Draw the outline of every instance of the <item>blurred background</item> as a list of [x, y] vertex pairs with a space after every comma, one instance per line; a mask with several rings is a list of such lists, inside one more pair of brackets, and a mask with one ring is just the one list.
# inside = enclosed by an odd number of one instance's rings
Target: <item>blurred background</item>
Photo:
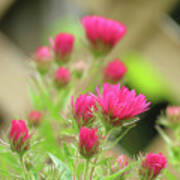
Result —
[[163, 140], [158, 136], [154, 126], [157, 119], [161, 112], [166, 108], [168, 104], [180, 104], [180, 1], [176, 0], [153, 0], [149, 1], [145, 0], [77, 0], [0, 0], [0, 125], [5, 127], [11, 119], [26, 111], [30, 106], [30, 101], [28, 97], [27, 84], [27, 77], [29, 73], [28, 62], [32, 52], [40, 45], [48, 44], [48, 38], [60, 32], [67, 31], [73, 33], [77, 39], [76, 45], [79, 46], [79, 41], [84, 35], [82, 28], [78, 20], [85, 15], [95, 14], [118, 20], [122, 22], [129, 28], [126, 36], [112, 52], [112, 56], [121, 58], [129, 68], [126, 85], [130, 88], [134, 88], [139, 92], [144, 93], [152, 103], [151, 110], [141, 116], [143, 120], [139, 122], [137, 127], [130, 131], [126, 137], [122, 140], [121, 145], [127, 151], [132, 154], [135, 154], [145, 150], [150, 152], [153, 148], [154, 152], [165, 151]]

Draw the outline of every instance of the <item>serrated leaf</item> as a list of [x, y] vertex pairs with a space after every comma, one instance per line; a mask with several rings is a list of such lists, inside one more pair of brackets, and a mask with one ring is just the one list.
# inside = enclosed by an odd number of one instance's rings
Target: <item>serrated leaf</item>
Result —
[[101, 180], [113, 180], [120, 176], [121, 175], [125, 172], [132, 168], [134, 165], [134, 163], [130, 164], [132, 165], [129, 165], [123, 169], [111, 175], [100, 179]]
[[[62, 174], [61, 178], [63, 179], [61, 180], [72, 180], [73, 178], [72, 172], [70, 170], [66, 165], [67, 164], [65, 164], [59, 159], [57, 157], [50, 153], [48, 153], [49, 156], [55, 165], [55, 166], [58, 170], [60, 174]], [[63, 171], [63, 175], [62, 173]]]

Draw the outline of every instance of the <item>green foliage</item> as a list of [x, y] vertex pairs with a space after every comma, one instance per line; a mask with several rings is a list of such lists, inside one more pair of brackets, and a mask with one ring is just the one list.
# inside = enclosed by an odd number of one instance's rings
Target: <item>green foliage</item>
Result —
[[72, 18], [74, 19], [70, 18], [67, 17], [62, 19], [62, 18], [55, 22], [53, 22], [51, 27], [47, 33], [45, 33], [45, 37], [44, 39], [46, 40], [44, 40], [47, 44], [47, 37], [55, 37], [56, 35], [56, 34], [60, 33], [64, 33], [64, 32], [73, 34], [74, 35], [76, 40], [75, 39], [75, 44], [76, 46], [80, 46], [82, 44], [80, 43], [82, 38], [83, 38], [84, 31], [78, 19], [74, 18]]
[[167, 179], [168, 180], [178, 180], [178, 178], [172, 174], [172, 173], [167, 170], [166, 171], [165, 169], [164, 174]]
[[66, 164], [65, 164], [59, 159], [55, 156], [53, 154], [49, 153], [49, 156], [53, 162], [55, 166], [58, 170], [60, 179], [65, 180], [72, 180], [73, 178], [71, 170], [68, 168]]

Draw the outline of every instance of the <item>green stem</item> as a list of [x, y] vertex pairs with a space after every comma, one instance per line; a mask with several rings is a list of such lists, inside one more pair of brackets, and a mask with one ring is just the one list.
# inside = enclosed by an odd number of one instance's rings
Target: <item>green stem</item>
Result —
[[86, 159], [85, 169], [84, 173], [84, 177], [83, 180], [86, 180], [88, 175], [88, 171], [89, 163], [89, 159]]
[[23, 155], [20, 155], [20, 161], [23, 168], [23, 169], [25, 180], [29, 180], [28, 174], [24, 161]]
[[[95, 168], [95, 166], [93, 166], [90, 172], [90, 180], [93, 180], [93, 176]], [[94, 161], [94, 163], [95, 165], [98, 159], [98, 156], [97, 156]]]

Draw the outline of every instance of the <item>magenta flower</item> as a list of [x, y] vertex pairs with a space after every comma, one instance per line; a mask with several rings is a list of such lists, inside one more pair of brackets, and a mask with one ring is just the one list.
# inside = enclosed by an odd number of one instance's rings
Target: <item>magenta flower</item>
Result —
[[169, 106], [166, 110], [166, 114], [168, 119], [172, 122], [179, 123], [180, 121], [180, 107], [178, 106]]
[[35, 53], [35, 60], [38, 61], [42, 61], [40, 62], [46, 61], [50, 61], [51, 59], [51, 53], [49, 47], [43, 46], [42, 46], [38, 48]]
[[109, 63], [105, 68], [104, 71], [104, 79], [107, 81], [113, 82], [114, 83], [120, 81], [124, 76], [127, 71], [127, 67], [125, 66], [123, 62], [122, 62], [117, 59], [114, 60], [110, 62]]
[[52, 60], [51, 52], [49, 47], [43, 46], [42, 46], [38, 48], [35, 53], [34, 58], [37, 65], [37, 68], [42, 71], [47, 71], [49, 68], [50, 64]]
[[61, 33], [57, 35], [56, 34], [54, 46], [53, 48], [55, 52], [57, 58], [55, 59], [62, 61], [66, 61], [68, 60], [71, 53], [73, 49], [74, 45], [75, 38], [74, 37], [72, 34], [65, 33]]
[[9, 137], [11, 143], [11, 147], [13, 151], [15, 151], [19, 153], [24, 153], [29, 147], [29, 141], [32, 135], [30, 135], [27, 127], [25, 122], [22, 120], [12, 120], [12, 124], [10, 132]]
[[93, 45], [94, 49], [101, 51], [111, 50], [121, 39], [124, 36], [126, 32], [126, 27], [122, 24], [120, 22], [102, 17], [96, 16], [87, 16], [82, 19], [82, 24], [85, 30], [86, 34], [87, 37], [91, 44]]
[[90, 129], [86, 127], [81, 127], [79, 137], [79, 143], [80, 151], [81, 155], [82, 155], [87, 158], [91, 158], [92, 156], [98, 152], [99, 142], [99, 138], [97, 134], [97, 130], [95, 129]]
[[102, 96], [100, 93], [98, 87], [97, 90], [97, 97], [96, 97], [98, 104], [99, 104], [103, 114], [105, 122], [113, 126], [121, 125], [123, 120], [127, 120], [133, 118], [141, 113], [145, 112], [149, 109], [148, 107], [150, 104], [150, 102], [147, 102], [145, 96], [141, 94], [137, 95], [136, 94], [135, 90], [131, 90], [131, 92], [128, 88], [124, 87], [120, 88], [120, 84], [115, 85], [111, 85], [107, 83], [105, 83], [103, 89]]
[[117, 159], [117, 161], [119, 165], [120, 169], [123, 169], [128, 166], [129, 159], [128, 156], [126, 156], [124, 154], [120, 155]]
[[83, 94], [78, 97], [74, 103], [73, 96], [72, 99], [72, 105], [74, 118], [75, 118], [77, 123], [79, 127], [84, 126], [91, 126], [91, 125], [95, 118], [92, 111], [94, 110], [95, 111], [97, 110], [96, 103], [96, 101], [94, 97], [90, 95], [86, 94]]
[[41, 112], [39, 111], [34, 110], [30, 112], [28, 118], [29, 121], [32, 125], [37, 126], [39, 125], [43, 118], [43, 116]]
[[[116, 161], [112, 167], [113, 172], [116, 172], [123, 169], [127, 167], [129, 163], [129, 157], [123, 154], [119, 156], [116, 160]], [[122, 173], [122, 176], [126, 174], [127, 174], [127, 170], [126, 172]]]
[[68, 84], [68, 83], [70, 80], [70, 73], [68, 69], [64, 67], [60, 67], [60, 69], [59, 67], [55, 73], [54, 78], [57, 86], [61, 87], [62, 86]]
[[156, 154], [154, 153], [151, 153], [147, 154], [145, 158], [142, 162], [142, 167], [140, 171], [140, 173], [142, 176], [146, 176], [148, 175], [151, 179], [149, 180], [153, 179], [160, 174], [161, 171], [166, 167], [167, 163], [167, 161], [165, 157], [160, 153]]

